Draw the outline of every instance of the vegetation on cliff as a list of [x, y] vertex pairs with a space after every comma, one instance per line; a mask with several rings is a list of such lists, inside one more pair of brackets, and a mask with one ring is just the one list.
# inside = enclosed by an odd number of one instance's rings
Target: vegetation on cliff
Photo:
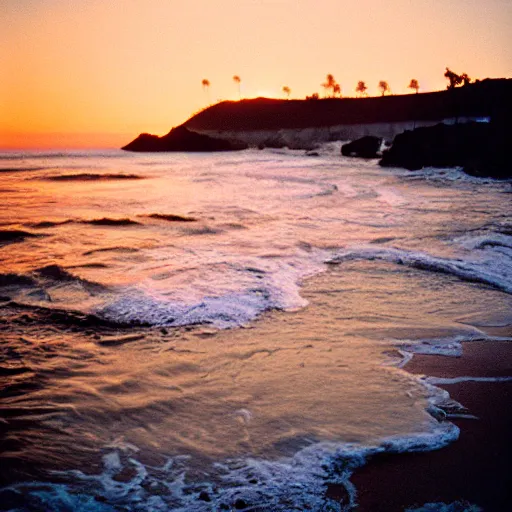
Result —
[[378, 97], [344, 98], [332, 98], [301, 100], [288, 100], [261, 98], [238, 101], [225, 101], [212, 106], [195, 115], [183, 124], [191, 130], [240, 131], [297, 129], [332, 126], [345, 124], [388, 123], [420, 120], [425, 121], [452, 119], [463, 117], [492, 117], [493, 113], [501, 108], [500, 103], [504, 97], [512, 97], [512, 80], [501, 79], [495, 80], [487, 79], [467, 86], [436, 92]]

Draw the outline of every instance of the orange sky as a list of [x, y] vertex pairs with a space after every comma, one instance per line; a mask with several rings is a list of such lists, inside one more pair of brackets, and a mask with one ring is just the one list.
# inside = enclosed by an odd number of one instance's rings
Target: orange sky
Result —
[[332, 73], [341, 85], [344, 96], [353, 95], [357, 80], [366, 80], [370, 94], [377, 94], [378, 80], [387, 80], [393, 93], [404, 93], [411, 78], [418, 78], [423, 90], [445, 89], [444, 70], [446, 66], [474, 77], [512, 77], [512, 56], [510, 34], [512, 23], [512, 1], [503, 0], [273, 0], [0, 0], [0, 147], [118, 147], [142, 132], [163, 134], [206, 104], [208, 100], [201, 86], [201, 79], [209, 78], [211, 100], [238, 98], [238, 89], [231, 79], [235, 73], [242, 78], [242, 95], [246, 97], [261, 95], [282, 97], [282, 85], [290, 86], [293, 97], [302, 98], [314, 92], [321, 92], [321, 84], [327, 73]]

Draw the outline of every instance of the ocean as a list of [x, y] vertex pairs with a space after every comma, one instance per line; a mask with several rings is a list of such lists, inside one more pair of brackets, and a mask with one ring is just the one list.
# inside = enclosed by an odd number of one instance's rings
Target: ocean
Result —
[[[465, 341], [511, 341], [512, 307], [512, 183], [470, 177], [456, 169], [426, 169], [416, 172], [380, 168], [376, 162], [341, 157], [339, 143], [331, 143], [312, 156], [287, 149], [208, 154], [133, 154], [120, 151], [6, 152], [0, 154], [0, 500], [0, 510], [25, 511], [344, 511], [356, 507], [358, 489], [350, 482], [353, 472], [375, 454], [436, 450], [458, 440], [459, 429], [446, 414], [464, 416], [467, 412], [431, 379], [409, 373], [402, 368], [415, 353], [457, 358]], [[345, 491], [344, 499], [334, 499], [326, 490], [334, 484]]]

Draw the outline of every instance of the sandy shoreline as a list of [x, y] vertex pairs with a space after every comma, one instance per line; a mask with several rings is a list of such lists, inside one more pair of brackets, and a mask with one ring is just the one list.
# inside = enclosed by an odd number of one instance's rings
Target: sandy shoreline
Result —
[[[509, 433], [512, 426], [512, 414], [510, 410], [510, 401], [512, 397], [512, 382], [464, 382], [439, 386], [448, 391], [452, 398], [464, 405], [477, 419], [451, 419], [461, 430], [459, 440], [440, 450], [424, 453], [388, 454], [376, 456], [365, 466], [356, 472], [351, 479], [358, 491], [358, 511], [385, 512], [401, 511], [428, 503], [440, 502], [444, 503], [463, 502], [479, 506], [486, 512], [500, 512], [511, 509], [512, 503], [511, 482], [509, 463], [512, 453], [509, 440]], [[512, 344], [507, 342], [469, 342], [463, 344], [463, 354], [461, 358], [456, 358], [428, 355], [416, 355], [404, 368], [411, 373], [442, 377], [472, 376], [477, 377], [511, 376]]]

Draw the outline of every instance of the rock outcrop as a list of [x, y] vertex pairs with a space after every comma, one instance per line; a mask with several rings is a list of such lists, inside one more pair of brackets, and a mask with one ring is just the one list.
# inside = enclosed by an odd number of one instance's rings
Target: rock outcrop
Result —
[[380, 149], [382, 142], [381, 138], [374, 136], [365, 136], [363, 137], [343, 145], [341, 149], [341, 154], [348, 157], [373, 158], [378, 158]]
[[386, 167], [392, 166], [405, 168], [411, 170], [418, 170], [424, 167], [461, 167], [469, 174], [503, 179], [512, 178], [512, 168], [509, 158], [506, 141], [511, 139], [504, 134], [511, 131], [506, 125], [495, 118], [491, 123], [468, 123], [451, 125], [439, 124], [433, 127], [419, 128], [412, 131], [407, 131], [396, 136], [391, 147], [384, 152], [380, 165]]
[[134, 140], [122, 148], [124, 150], [138, 152], [205, 152], [230, 151], [246, 149], [247, 145], [244, 143], [215, 138], [207, 135], [196, 133], [188, 129], [184, 126], [179, 126], [171, 130], [168, 134], [161, 137], [145, 133], [140, 135]]

